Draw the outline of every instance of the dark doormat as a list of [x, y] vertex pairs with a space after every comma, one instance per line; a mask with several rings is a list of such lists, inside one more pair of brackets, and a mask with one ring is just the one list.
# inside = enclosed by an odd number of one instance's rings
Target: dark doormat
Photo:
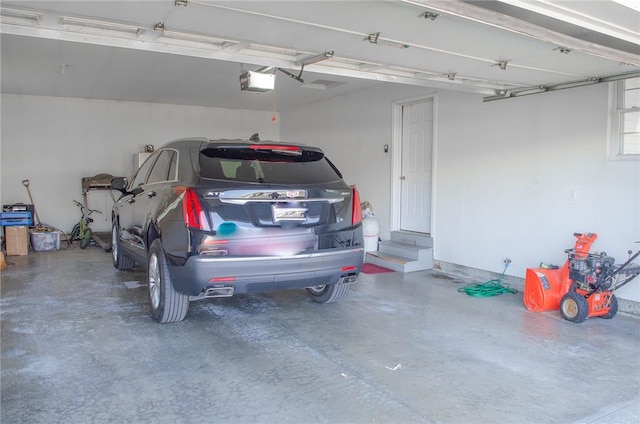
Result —
[[369, 263], [364, 263], [361, 269], [361, 272], [368, 274], [375, 274], [384, 273], [395, 272], [393, 270], [373, 264]]

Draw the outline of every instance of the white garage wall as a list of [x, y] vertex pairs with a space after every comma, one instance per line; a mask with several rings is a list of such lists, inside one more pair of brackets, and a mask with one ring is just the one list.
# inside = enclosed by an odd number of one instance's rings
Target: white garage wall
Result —
[[[304, 107], [281, 112], [280, 128], [282, 140], [303, 142], [321, 147], [342, 173], [346, 182], [357, 186], [362, 200], [371, 202], [379, 226], [382, 239], [389, 238], [391, 204], [392, 101], [432, 94], [432, 91], [406, 86], [388, 84], [375, 89], [364, 90], [350, 95], [340, 96]], [[389, 152], [385, 153], [383, 149], [385, 144], [389, 145]]]
[[[71, 199], [82, 200], [81, 178], [103, 173], [130, 176], [133, 171], [133, 155], [143, 150], [146, 143], [158, 147], [172, 139], [194, 136], [217, 138], [247, 138], [256, 131], [264, 138], [279, 139], [279, 125], [271, 120], [273, 113], [254, 111], [79, 99], [8, 95], [1, 95], [1, 189], [0, 196], [2, 204], [29, 203], [29, 197], [21, 181], [28, 178], [41, 221], [69, 232], [81, 214]], [[88, 207], [103, 211], [102, 215], [92, 215], [95, 220], [93, 227], [95, 231], [109, 231], [112, 200], [105, 191], [89, 191]]]
[[[542, 262], [562, 264], [566, 257], [563, 250], [574, 246], [573, 232], [595, 232], [600, 235], [592, 250], [605, 251], [621, 262], [627, 257], [626, 250], [640, 247], [633, 242], [640, 239], [640, 161], [610, 161], [607, 153], [608, 86], [595, 86], [487, 103], [478, 95], [444, 91], [438, 93], [436, 194], [434, 216], [435, 260], [501, 273], [505, 257], [513, 260], [507, 274], [523, 278], [527, 267], [533, 267]], [[359, 187], [362, 199], [371, 201], [380, 225], [382, 239], [388, 238], [390, 225], [391, 155], [383, 153], [382, 146], [391, 143], [392, 124], [391, 105], [393, 101], [428, 95], [431, 91], [393, 85], [387, 85], [281, 113], [280, 126], [282, 139], [300, 139], [322, 147], [343, 172], [347, 181]], [[636, 280], [617, 292], [620, 298], [640, 301], [640, 281]], [[572, 189], [576, 194], [575, 200], [569, 200]]]

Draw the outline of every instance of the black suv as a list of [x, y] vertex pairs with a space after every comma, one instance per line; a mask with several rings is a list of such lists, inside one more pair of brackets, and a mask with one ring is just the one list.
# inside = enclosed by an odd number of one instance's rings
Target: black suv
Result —
[[181, 321], [186, 315], [190, 300], [233, 296], [239, 294], [277, 290], [305, 288], [314, 301], [322, 303], [336, 302], [344, 297], [360, 272], [364, 255], [360, 202], [357, 190], [344, 182], [340, 173], [319, 148], [283, 143], [194, 138], [172, 141], [154, 152], [139, 169], [131, 182], [124, 178], [113, 178], [111, 185], [122, 193], [112, 211], [112, 251], [114, 267], [129, 270], [137, 263], [146, 265], [152, 318], [162, 323]]

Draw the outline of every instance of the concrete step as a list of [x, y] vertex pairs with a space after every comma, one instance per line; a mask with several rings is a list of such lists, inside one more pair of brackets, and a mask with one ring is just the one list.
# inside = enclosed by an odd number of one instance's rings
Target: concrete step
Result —
[[378, 251], [371, 252], [366, 252], [365, 261], [376, 265], [391, 269], [395, 271], [404, 273], [430, 269], [433, 269], [433, 261], [432, 257], [420, 260], [416, 260], [409, 258], [390, 254]]
[[433, 257], [432, 248], [428, 247], [420, 246], [413, 244], [409, 244], [392, 240], [385, 240], [378, 243], [378, 251], [382, 253], [407, 258], [412, 260], [423, 261]]
[[419, 233], [404, 231], [391, 231], [391, 240], [397, 242], [403, 243], [411, 245], [427, 247], [433, 247], [433, 240], [429, 234]]

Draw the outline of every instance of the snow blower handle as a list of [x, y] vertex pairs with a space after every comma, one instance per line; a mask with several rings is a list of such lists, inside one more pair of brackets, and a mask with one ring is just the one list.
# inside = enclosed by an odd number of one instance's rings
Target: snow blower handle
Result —
[[628, 254], [630, 255], [626, 262], [621, 265], [616, 265], [616, 267], [603, 278], [603, 282], [607, 281], [613, 282], [616, 275], [621, 276], [615, 282], [616, 284], [610, 289], [613, 291], [618, 289], [635, 279], [640, 273], [640, 266], [632, 262], [640, 256], [640, 249], [634, 253], [629, 249]]

